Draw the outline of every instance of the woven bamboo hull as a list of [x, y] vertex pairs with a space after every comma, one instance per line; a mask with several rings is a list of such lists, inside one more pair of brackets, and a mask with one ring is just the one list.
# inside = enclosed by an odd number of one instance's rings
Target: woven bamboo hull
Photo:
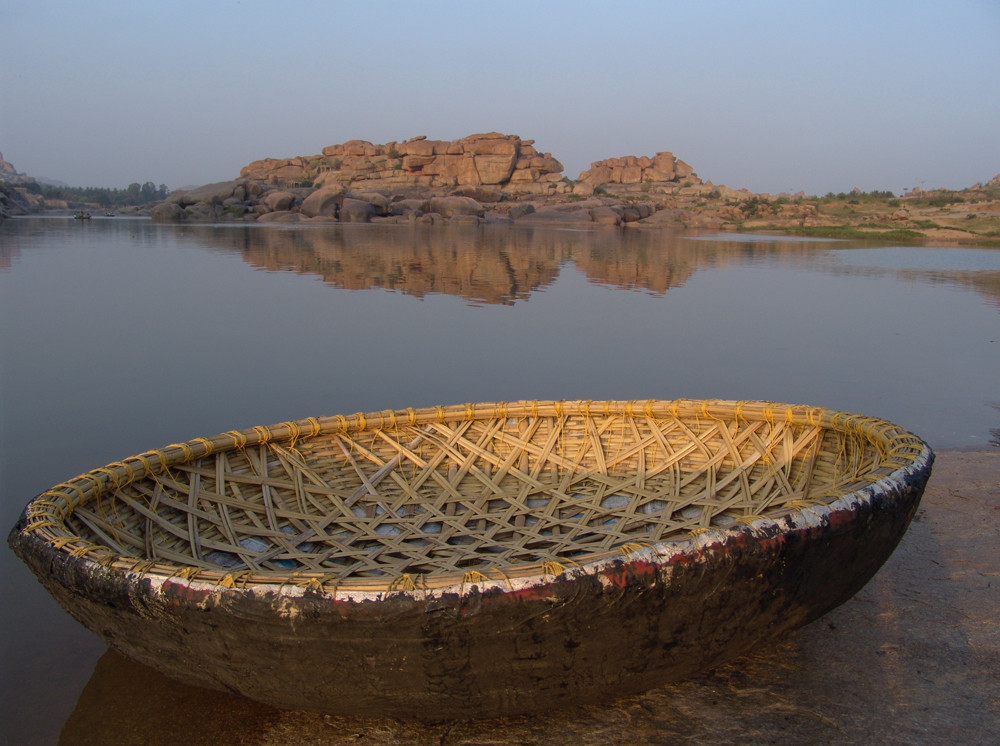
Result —
[[[124, 560], [51, 536], [50, 509], [29, 506], [8, 541], [67, 612], [125, 654], [189, 684], [233, 691], [273, 705], [334, 713], [424, 718], [489, 717], [605, 700], [677, 680], [729, 660], [818, 617], [855, 594], [889, 556], [908, 525], [930, 473], [933, 455], [918, 439], [883, 423], [869, 427], [861, 440], [890, 434], [892, 443], [870, 465], [873, 479], [854, 473], [842, 494], [794, 500], [746, 520], [671, 533], [655, 542], [622, 541], [611, 551], [571, 555], [551, 549], [553, 558], [535, 565], [491, 567], [481, 563], [463, 572], [329, 578], [263, 569], [269, 553], [255, 548], [262, 565], [252, 572], [162, 570], [163, 562]], [[777, 457], [779, 449], [751, 454], [747, 429], [773, 432], [792, 419], [787, 408], [755, 420], [744, 403], [682, 403], [703, 418], [690, 428], [723, 432], [731, 468], [707, 449], [693, 461], [709, 461], [711, 474], [687, 493], [675, 488], [681, 503], [725, 492], [726, 475], [742, 467], [748, 484], [766, 482], [774, 464], [761, 466], [761, 456]], [[623, 422], [636, 418], [667, 422], [672, 403], [657, 403], [638, 414], [626, 403], [600, 405]], [[684, 483], [690, 465], [681, 457], [660, 473]], [[542, 416], [533, 402], [527, 410], [503, 411], [505, 421]], [[617, 507], [622, 527], [651, 513]], [[641, 461], [651, 480], [640, 491], [647, 495], [657, 468], [650, 452]], [[738, 415], [730, 425], [710, 424], [727, 408]], [[809, 439], [799, 431], [783, 435], [785, 446]], [[561, 417], [593, 404], [559, 404]], [[424, 520], [394, 507], [389, 513], [412, 522]], [[843, 432], [863, 431], [855, 419], [846, 421]], [[524, 469], [537, 482], [545, 469], [532, 470], [529, 460]], [[206, 455], [184, 454], [189, 463], [203, 463]], [[831, 460], [847, 459], [842, 441]], [[557, 512], [552, 503], [534, 509], [541, 514]], [[784, 483], [805, 480], [789, 469]], [[824, 469], [819, 456], [808, 468], [816, 473]], [[613, 472], [608, 458], [596, 471]], [[535, 546], [536, 532], [521, 548]], [[391, 490], [372, 485], [385, 498]], [[610, 524], [591, 519], [590, 527]]]

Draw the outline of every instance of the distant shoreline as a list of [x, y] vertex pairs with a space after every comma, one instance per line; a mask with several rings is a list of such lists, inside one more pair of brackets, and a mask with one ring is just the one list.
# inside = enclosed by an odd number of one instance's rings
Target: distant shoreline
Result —
[[[914, 198], [862, 200], [838, 197], [805, 197], [792, 200], [773, 200], [780, 212], [764, 214], [741, 220], [732, 215], [732, 208], [739, 209], [740, 203], [714, 204], [708, 199], [702, 203], [676, 204], [654, 211], [649, 217], [616, 224], [619, 229], [655, 229], [754, 233], [850, 240], [874, 240], [908, 244], [940, 244], [954, 246], [1000, 247], [1000, 198], [986, 196], [971, 202], [959, 202], [944, 206], [929, 206]], [[485, 218], [450, 220], [431, 215], [428, 224], [506, 224], [536, 227], [598, 229], [610, 227], [580, 214], [595, 207], [567, 201], [537, 200], [533, 219], [504, 219], [502, 211]], [[200, 215], [177, 221], [194, 224], [225, 223], [288, 224], [288, 218], [273, 221], [265, 219], [238, 220], [228, 216]], [[0, 217], [0, 224], [4, 219], [35, 215], [72, 218], [78, 208], [43, 207]], [[155, 206], [122, 209], [115, 212], [117, 219], [151, 218]], [[601, 208], [624, 210], [630, 203], [628, 199], [610, 196], [601, 200]], [[398, 216], [386, 218], [372, 216], [369, 223], [407, 223]], [[339, 222], [328, 217], [293, 221], [302, 225]], [[99, 205], [81, 205], [82, 209], [91, 209], [94, 218], [107, 219]], [[958, 197], [969, 197], [967, 190], [949, 193]], [[889, 205], [889, 201], [901, 203], [899, 209]]]
[[[483, 225], [496, 224], [584, 228], [653, 228], [767, 232], [814, 237], [957, 245], [1000, 246], [1000, 176], [960, 191], [911, 189], [900, 198], [889, 192], [853, 192], [820, 196], [755, 193], [701, 180], [689, 165], [666, 150], [651, 156], [623, 156], [596, 161], [575, 180], [562, 176], [563, 166], [556, 158], [535, 148], [535, 141], [491, 131], [451, 141], [430, 140], [423, 136], [379, 145], [359, 139], [325, 147], [320, 155], [259, 159], [242, 168], [238, 179], [174, 191], [161, 201], [133, 207], [112, 207], [120, 215], [144, 215], [162, 223], [327, 223], [331, 222]], [[24, 183], [32, 180], [4, 162], [4, 172], [16, 180], [0, 181], [0, 218], [43, 212], [104, 214], [108, 207], [86, 202], [50, 199]], [[141, 190], [158, 191], [150, 182]]]

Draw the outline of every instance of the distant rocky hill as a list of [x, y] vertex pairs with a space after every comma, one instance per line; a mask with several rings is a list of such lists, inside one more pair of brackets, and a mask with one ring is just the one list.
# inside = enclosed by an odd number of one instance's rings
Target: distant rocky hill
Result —
[[[325, 147], [319, 155], [260, 159], [245, 166], [235, 180], [176, 190], [163, 202], [131, 209], [161, 222], [339, 222], [436, 224], [515, 224], [538, 227], [641, 226], [722, 230], [768, 230], [845, 238], [885, 236], [895, 239], [1000, 244], [1000, 176], [960, 191], [912, 189], [899, 198], [888, 192], [817, 196], [757, 194], [701, 180], [692, 167], [666, 150], [651, 156], [628, 155], [595, 161], [574, 180], [563, 175], [563, 165], [550, 153], [537, 150], [534, 140], [490, 131], [453, 140], [431, 140], [424, 136], [379, 145], [359, 139]], [[0, 217], [74, 206], [40, 196], [36, 181], [20, 173], [0, 156]]]
[[485, 194], [495, 196], [498, 190], [509, 198], [566, 194], [591, 194], [594, 187], [606, 184], [701, 184], [691, 167], [668, 152], [661, 152], [652, 158], [629, 156], [596, 162], [578, 178], [582, 188], [562, 175], [563, 165], [548, 152], [540, 153], [534, 146], [535, 141], [517, 136], [491, 132], [471, 135], [454, 141], [430, 140], [424, 136], [378, 145], [361, 139], [325, 147], [320, 155], [255, 161], [241, 170], [241, 177], [283, 187], [307, 185], [318, 188], [334, 183], [353, 189], [394, 189], [417, 187], [439, 190], [460, 187], [487, 187]]
[[684, 183], [688, 186], [702, 183], [691, 166], [678, 159], [670, 152], [660, 152], [651, 158], [631, 156], [612, 158], [592, 163], [591, 168], [580, 174], [579, 181], [597, 186], [609, 184], [622, 185], [647, 185]]
[[24, 184], [34, 182], [33, 178], [18, 172], [13, 165], [4, 159], [2, 153], [0, 153], [0, 182], [4, 182], [10, 184]]
[[24, 174], [18, 172], [12, 164], [6, 161], [0, 152], [0, 220], [8, 216], [25, 214], [38, 207], [41, 201], [36, 195], [31, 194], [23, 188], [26, 184], [34, 183], [34, 179]]
[[518, 136], [493, 132], [473, 135], [454, 141], [430, 140], [421, 135], [406, 141], [377, 145], [367, 141], [354, 140], [324, 148], [321, 155], [283, 159], [268, 159], [253, 162], [241, 170], [241, 176], [283, 186], [296, 185], [307, 182], [316, 187], [337, 183], [354, 188], [382, 188], [419, 187], [441, 189], [458, 186], [486, 186], [504, 189], [513, 194], [561, 193], [568, 190], [561, 174], [564, 166], [549, 153], [538, 153], [532, 140], [523, 140]]
[[[651, 157], [628, 156], [597, 161], [575, 181], [563, 176], [563, 166], [551, 153], [538, 151], [533, 140], [491, 131], [450, 141], [429, 139], [424, 136], [382, 144], [357, 139], [323, 148], [321, 154], [280, 159], [268, 158], [252, 162], [241, 170], [239, 179], [176, 192], [153, 212], [154, 221], [227, 220], [278, 222], [325, 221], [356, 222], [482, 223], [591, 224], [615, 225], [651, 219], [660, 207], [669, 206], [669, 195], [693, 196], [726, 188], [703, 184], [690, 166], [666, 151]], [[744, 193], [729, 189], [727, 196], [739, 196]], [[677, 215], [663, 214], [660, 219], [674, 220]], [[609, 195], [605, 186], [623, 195]]]

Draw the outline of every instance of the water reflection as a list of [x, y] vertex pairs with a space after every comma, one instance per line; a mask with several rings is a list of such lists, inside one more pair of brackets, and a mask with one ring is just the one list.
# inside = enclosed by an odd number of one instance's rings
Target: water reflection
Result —
[[319, 225], [290, 227], [231, 225], [158, 226], [141, 219], [94, 220], [94, 225], [66, 219], [18, 218], [16, 231], [7, 231], [0, 243], [0, 272], [9, 271], [39, 235], [67, 229], [67, 240], [78, 241], [82, 231], [90, 231], [96, 242], [102, 232], [127, 233], [132, 240], [162, 242], [169, 237], [240, 255], [247, 264], [268, 271], [285, 271], [317, 276], [332, 287], [353, 290], [386, 289], [419, 298], [437, 294], [460, 296], [471, 305], [494, 304], [511, 305], [553, 285], [566, 262], [572, 262], [591, 282], [616, 288], [645, 291], [658, 296], [685, 284], [696, 271], [742, 263], [767, 261], [845, 276], [890, 276], [908, 282], [957, 285], [975, 290], [1000, 310], [1000, 249], [874, 246], [869, 242], [790, 236], [727, 233], [697, 234], [632, 229], [621, 231], [510, 227], [346, 226]]
[[538, 229], [491, 226], [484, 228], [441, 228], [394, 226], [337, 227], [325, 226], [267, 231], [243, 226], [196, 226], [185, 231], [217, 249], [238, 252], [248, 264], [263, 269], [316, 275], [333, 287], [356, 290], [383, 288], [420, 298], [434, 293], [460, 296], [472, 304], [512, 304], [545, 289], [558, 278], [561, 265], [569, 260], [594, 283], [625, 289], [638, 289], [658, 295], [685, 284], [695, 271], [767, 258], [787, 264], [796, 261], [837, 274], [871, 276], [891, 274], [908, 281], [947, 282], [975, 289], [1000, 308], [1000, 250], [910, 247], [892, 248], [858, 248], [871, 245], [826, 239], [740, 234], [693, 235], [658, 231], [626, 230], [609, 239], [607, 231]]
[[827, 257], [831, 264], [831, 270], [848, 275], [876, 276], [889, 275], [905, 282], [922, 282], [930, 284], [945, 284], [971, 288], [983, 296], [1000, 310], [1000, 249], [946, 248], [909, 246], [901, 247], [857, 248], [841, 251], [835, 250], [828, 253]]
[[233, 694], [202, 689], [178, 683], [145, 666], [131, 661], [109, 648], [99, 659], [72, 712], [62, 727], [58, 743], [62, 746], [89, 744], [227, 744], [239, 733], [247, 743], [257, 742], [254, 736], [265, 732], [278, 719], [279, 711]]
[[710, 262], [714, 253], [709, 247], [680, 251], [684, 245], [678, 236], [631, 231], [612, 243], [602, 232], [514, 229], [498, 226], [479, 229], [385, 226], [369, 226], [361, 230], [326, 227], [303, 230], [265, 231], [224, 227], [199, 227], [190, 231], [207, 244], [229, 251], [236, 251], [252, 266], [274, 271], [282, 270], [317, 275], [333, 287], [353, 290], [382, 288], [421, 298], [431, 294], [457, 295], [474, 304], [513, 304], [549, 287], [558, 278], [561, 265], [570, 260], [594, 282], [625, 288], [639, 288], [659, 295], [684, 283], [699, 266]]
[[[32, 495], [74, 474], [146, 449], [227, 429], [340, 412], [518, 398], [765, 398], [869, 413], [901, 423], [939, 447], [985, 445], [1000, 422], [997, 382], [1000, 378], [1000, 273], [991, 262], [1000, 252], [912, 247], [898, 249], [853, 243], [725, 234], [708, 239], [639, 230], [448, 229], [401, 226], [164, 226], [127, 218], [76, 220], [13, 219], [0, 226], [0, 509], [8, 528]], [[0, 711], [0, 743], [52, 743], [66, 721], [65, 739], [99, 725], [88, 715], [114, 687], [129, 692], [152, 684], [102, 654], [100, 643], [66, 616], [6, 550], [0, 556], [0, 596], [19, 600], [0, 609], [7, 673]], [[66, 720], [97, 659], [101, 661], [70, 722]], [[169, 707], [181, 714], [194, 696], [185, 689]]]
[[[789, 236], [774, 236], [762, 234], [717, 234], [691, 236], [692, 241], [706, 241], [743, 250], [745, 255], [760, 254], [752, 249], [766, 247], [769, 254], [786, 264], [798, 256], [802, 261], [797, 265], [843, 276], [874, 277], [891, 277], [907, 282], [917, 281], [932, 284], [950, 284], [975, 290], [1000, 310], [1000, 249], [986, 248], [948, 248], [928, 246], [873, 246], [871, 242]], [[807, 251], [787, 251], [793, 245], [805, 246]]]

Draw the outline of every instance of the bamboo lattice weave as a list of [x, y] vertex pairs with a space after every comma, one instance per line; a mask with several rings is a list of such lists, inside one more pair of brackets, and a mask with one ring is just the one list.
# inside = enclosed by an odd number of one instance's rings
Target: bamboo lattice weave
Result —
[[557, 573], [563, 568], [708, 529], [833, 500], [907, 464], [923, 447], [917, 438], [883, 421], [823, 410], [755, 402], [537, 402], [471, 405], [316, 419], [233, 432], [148, 452], [79, 476], [44, 493], [30, 508], [28, 525], [56, 547], [100, 561], [170, 575], [216, 577], [225, 582], [287, 582], [393, 588], [434, 585], [465, 578]]

